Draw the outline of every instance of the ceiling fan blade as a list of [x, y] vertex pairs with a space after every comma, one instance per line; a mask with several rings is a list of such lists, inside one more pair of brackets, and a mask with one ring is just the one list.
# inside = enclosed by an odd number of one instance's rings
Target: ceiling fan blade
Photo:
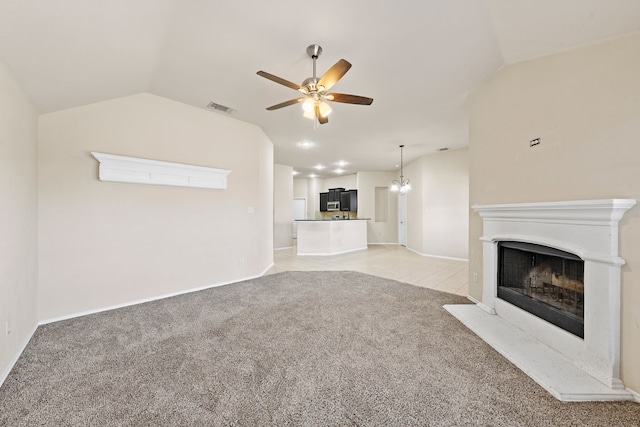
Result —
[[294, 99], [277, 104], [267, 108], [266, 109], [270, 111], [274, 110], [288, 106], [296, 104], [303, 101], [306, 98], [296, 98], [298, 99]]
[[300, 85], [294, 83], [263, 71], [258, 71], [257, 74], [263, 77], [280, 84], [286, 86], [295, 90], [299, 90], [302, 89]]
[[329, 101], [352, 104], [367, 105], [372, 104], [373, 100], [372, 98], [354, 95], [336, 93], [332, 93], [325, 96], [325, 99]]
[[317, 86], [321, 86], [325, 89], [321, 89], [322, 92], [328, 90], [340, 80], [352, 66], [349, 62], [341, 58], [337, 63], [332, 66], [321, 78], [318, 82]]
[[315, 107], [315, 114], [320, 124], [324, 124], [328, 123], [328, 117], [326, 116], [323, 117], [320, 113], [320, 111], [319, 104], [316, 104]]

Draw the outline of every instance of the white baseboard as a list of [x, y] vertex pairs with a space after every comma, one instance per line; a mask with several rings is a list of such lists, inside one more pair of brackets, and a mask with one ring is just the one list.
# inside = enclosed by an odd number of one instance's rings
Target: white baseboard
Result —
[[268, 270], [274, 266], [273, 262], [266, 268], [260, 274], [218, 283], [176, 292], [142, 299], [124, 303], [66, 315], [39, 321], [37, 325], [42, 325], [70, 319], [98, 313], [126, 307], [132, 306], [166, 298], [192, 293], [216, 287], [223, 286], [257, 278], [262, 277]]
[[25, 349], [37, 329], [38, 325], [39, 324], [35, 324], [25, 338], [19, 350], [15, 355], [5, 370], [0, 378], [0, 388], [12, 370]]
[[382, 242], [373, 243], [371, 242], [366, 243], [369, 245], [400, 245], [396, 242], [386, 242], [388, 243]]
[[338, 252], [326, 253], [297, 253], [297, 256], [330, 256], [344, 254], [359, 251], [363, 251], [369, 249], [366, 247], [362, 247], [360, 248], [356, 248]]
[[[272, 268], [275, 264], [276, 263], [272, 262], [257, 276], [249, 278], [251, 279], [264, 276], [268, 270]], [[244, 280], [240, 280], [238, 281], [248, 280], [250, 279], [242, 279]]]
[[637, 392], [629, 388], [626, 388], [627, 391], [632, 394], [633, 397], [636, 402], [640, 403], [640, 393]]
[[479, 305], [480, 303], [481, 305], [481, 301], [478, 300], [469, 295], [468, 294], [466, 298], [475, 304]]
[[407, 249], [417, 254], [422, 256], [449, 260], [462, 261], [468, 262], [468, 259], [463, 258], [459, 258], [444, 256], [429, 254], [422, 253], [408, 247], [407, 248]]

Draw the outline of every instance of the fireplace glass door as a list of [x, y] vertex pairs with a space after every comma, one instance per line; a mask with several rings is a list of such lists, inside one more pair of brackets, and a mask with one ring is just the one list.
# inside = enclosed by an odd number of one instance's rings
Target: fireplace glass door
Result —
[[576, 255], [549, 247], [522, 242], [506, 242], [498, 242], [498, 297], [575, 335], [584, 338], [584, 261]]

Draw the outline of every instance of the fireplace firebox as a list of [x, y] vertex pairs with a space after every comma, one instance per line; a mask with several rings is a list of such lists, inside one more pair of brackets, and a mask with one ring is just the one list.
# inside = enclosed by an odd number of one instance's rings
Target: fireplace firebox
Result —
[[576, 255], [550, 247], [523, 242], [503, 241], [498, 243], [497, 297], [545, 320], [579, 337], [584, 339], [584, 261]]

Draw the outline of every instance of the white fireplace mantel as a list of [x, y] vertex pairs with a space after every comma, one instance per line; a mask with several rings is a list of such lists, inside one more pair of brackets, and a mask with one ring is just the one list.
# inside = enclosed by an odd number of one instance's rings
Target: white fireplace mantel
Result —
[[[636, 200], [624, 199], [596, 200], [488, 205], [475, 205], [471, 207], [483, 218], [483, 299], [475, 305], [451, 305], [444, 307], [472, 330], [525, 372], [558, 399], [575, 401], [608, 400], [631, 400], [634, 396], [625, 389], [620, 378], [620, 268], [625, 262], [618, 255], [618, 224], [625, 212], [636, 204]], [[498, 298], [497, 293], [497, 244], [502, 241], [519, 241], [548, 246], [575, 254], [584, 260], [585, 295], [584, 300], [584, 340]]]

